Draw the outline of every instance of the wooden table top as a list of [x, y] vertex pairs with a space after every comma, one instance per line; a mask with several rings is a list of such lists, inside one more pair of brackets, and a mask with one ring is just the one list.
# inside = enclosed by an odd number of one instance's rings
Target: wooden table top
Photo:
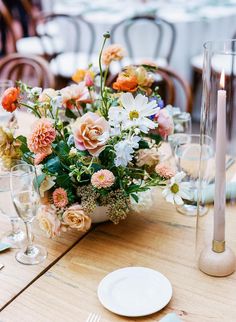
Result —
[[[21, 321], [47, 322], [52, 321], [60, 322], [65, 321], [86, 321], [89, 312], [99, 312], [102, 316], [101, 322], [122, 321], [157, 321], [166, 314], [170, 312], [176, 312], [184, 322], [234, 322], [236, 317], [236, 274], [223, 278], [214, 278], [206, 275], [198, 270], [195, 249], [195, 232], [196, 218], [183, 216], [176, 212], [171, 204], [166, 204], [157, 192], [153, 207], [149, 212], [141, 215], [131, 214], [127, 220], [118, 225], [107, 223], [99, 225], [79, 242], [63, 257], [44, 274], [32, 284], [0, 313], [0, 318], [2, 322]], [[106, 274], [116, 269], [128, 266], [143, 266], [155, 269], [166, 275], [173, 285], [173, 296], [166, 308], [159, 312], [150, 316], [142, 318], [127, 318], [118, 316], [104, 309], [98, 300], [96, 293], [98, 284]], [[233, 219], [229, 234], [232, 238], [228, 244], [236, 251], [236, 235], [233, 230], [236, 226], [235, 217]], [[205, 226], [207, 220], [211, 220], [212, 215], [211, 210], [201, 223], [200, 228]], [[234, 206], [232, 206], [228, 215], [231, 219], [235, 212]]]
[[[0, 322], [84, 322], [91, 311], [102, 315], [101, 322], [132, 321], [158, 321], [169, 312], [175, 312], [183, 322], [236, 322], [236, 273], [224, 278], [216, 278], [208, 276], [199, 271], [197, 264], [197, 259], [205, 237], [211, 242], [212, 210], [199, 220], [198, 241], [196, 249], [196, 218], [184, 216], [177, 213], [172, 205], [165, 202], [158, 189], [154, 193], [154, 203], [152, 207], [147, 213], [139, 214], [130, 214], [127, 219], [118, 225], [110, 223], [99, 224], [84, 236], [75, 232], [64, 235], [60, 239], [52, 240], [47, 239], [37, 227], [34, 228], [35, 241], [47, 247], [49, 254], [48, 259], [40, 265], [32, 266], [26, 266], [16, 262], [13, 250], [0, 254], [0, 261], [6, 265], [0, 272]], [[152, 268], [161, 272], [169, 279], [173, 287], [173, 296], [169, 304], [161, 311], [149, 316], [141, 318], [127, 318], [115, 315], [102, 307], [96, 295], [98, 284], [105, 275], [112, 271], [125, 266], [142, 266]], [[227, 206], [226, 233], [228, 245], [236, 252], [236, 216], [235, 205]], [[0, 231], [4, 232], [9, 224], [2, 216], [0, 220]]]

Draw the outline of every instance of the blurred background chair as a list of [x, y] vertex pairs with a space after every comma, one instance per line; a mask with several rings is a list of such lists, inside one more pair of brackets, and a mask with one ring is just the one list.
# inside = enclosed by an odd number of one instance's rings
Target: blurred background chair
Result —
[[61, 24], [66, 21], [68, 25], [69, 24], [75, 24], [73, 17], [67, 15], [61, 14], [45, 14], [43, 13], [35, 17], [35, 35], [31, 37], [24, 37], [16, 41], [16, 45], [17, 51], [22, 54], [26, 54], [39, 55], [44, 57], [45, 59], [50, 60], [57, 55], [65, 50], [66, 45], [63, 41], [60, 36], [60, 32]]
[[[170, 62], [174, 49], [176, 38], [176, 33], [174, 25], [167, 21], [156, 16], [140, 16], [140, 15], [125, 19], [114, 25], [111, 29], [111, 43], [122, 43], [127, 50], [127, 57], [122, 62], [122, 67], [133, 63], [138, 64], [146, 62], [151, 62], [163, 67], [168, 66]], [[140, 56], [138, 48], [140, 47], [140, 33], [145, 32], [146, 29], [148, 32], [144, 38], [142, 36], [142, 47], [145, 48], [145, 55], [141, 57]], [[115, 68], [113, 63], [112, 72], [114, 72]]]
[[0, 78], [5, 79], [9, 79], [13, 81], [20, 80], [27, 83], [31, 86], [50, 87], [55, 87], [55, 81], [54, 76], [50, 70], [48, 62], [41, 57], [38, 57], [30, 55], [22, 55], [17, 53], [13, 53], [6, 56], [0, 60]]
[[[193, 118], [198, 121], [200, 118], [201, 97], [202, 89], [202, 80], [203, 62], [204, 58], [203, 54], [202, 54], [194, 56], [191, 60], [192, 72], [192, 88], [194, 100]], [[235, 67], [232, 66], [232, 62], [229, 56], [225, 55], [224, 60], [223, 59], [221, 55], [217, 60], [217, 56], [214, 61], [214, 65], [213, 67], [216, 73], [218, 73], [220, 78], [220, 74], [222, 71], [223, 67], [227, 66], [227, 69], [224, 70], [226, 75], [226, 79], [227, 79], [227, 75], [231, 75]], [[232, 35], [232, 39], [236, 39], [236, 32]]]
[[0, 51], [0, 56], [2, 56], [6, 55], [9, 51], [10, 48], [12, 51], [16, 51], [16, 37], [15, 32], [13, 26], [13, 19], [10, 12], [6, 6], [4, 1], [0, 0], [0, 38], [1, 36], [0, 43], [1, 44]]
[[[159, 87], [159, 92], [163, 100], [165, 105], [169, 104], [175, 106], [177, 106], [180, 100], [182, 101], [181, 108], [182, 110], [191, 113], [192, 109], [193, 100], [192, 95], [191, 88], [187, 81], [186, 81], [179, 75], [168, 67], [160, 67], [156, 70], [155, 75], [156, 75], [154, 84], [153, 85], [154, 87], [157, 86]], [[118, 74], [116, 74], [109, 78], [106, 86], [112, 87], [112, 84], [116, 81]]]
[[[64, 26], [62, 21], [59, 30], [60, 35], [59, 36], [61, 40], [64, 36], [63, 42], [64, 46], [63, 52], [56, 55], [56, 57], [52, 59], [50, 63], [50, 67], [55, 76], [61, 81], [62, 85], [64, 85], [70, 80], [76, 69], [81, 68], [88, 68], [89, 63], [93, 63], [95, 66], [98, 65], [97, 59], [97, 55], [93, 56], [95, 37], [95, 32], [94, 28], [91, 23], [87, 22], [82, 16], [65, 16]], [[61, 28], [65, 28], [66, 32], [61, 33]], [[68, 38], [70, 39], [70, 43], [68, 42]]]

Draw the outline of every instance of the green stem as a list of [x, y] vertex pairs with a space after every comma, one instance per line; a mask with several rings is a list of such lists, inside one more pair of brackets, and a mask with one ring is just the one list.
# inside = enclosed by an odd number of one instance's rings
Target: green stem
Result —
[[[102, 105], [103, 105], [106, 106], [105, 105], [104, 97], [103, 93], [104, 89], [103, 85], [104, 81], [103, 77], [102, 62], [101, 62], [103, 50], [107, 39], [105, 36], [104, 39], [101, 49], [99, 56], [99, 62], [100, 78], [100, 88], [102, 101]], [[101, 113], [104, 114], [103, 107], [104, 106], [102, 106], [101, 110]]]
[[33, 111], [35, 115], [36, 115], [40, 118], [41, 118], [41, 114], [35, 109], [29, 105], [25, 103], [21, 102], [20, 101], [20, 105], [21, 105], [28, 108]]

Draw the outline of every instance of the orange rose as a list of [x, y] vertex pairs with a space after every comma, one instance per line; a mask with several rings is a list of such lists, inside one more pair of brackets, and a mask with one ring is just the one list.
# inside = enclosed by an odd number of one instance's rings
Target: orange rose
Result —
[[2, 95], [1, 102], [2, 106], [6, 111], [11, 112], [15, 111], [18, 106], [19, 106], [18, 101], [20, 94], [20, 89], [18, 88], [12, 87], [5, 90], [5, 91]]
[[134, 76], [136, 75], [128, 75], [124, 73], [120, 73], [115, 83], [113, 83], [113, 89], [118, 90], [116, 91], [134, 92], [137, 90], [138, 82], [136, 77]]
[[91, 155], [98, 156], [101, 151], [103, 150], [106, 143], [109, 137], [110, 128], [109, 124], [104, 117], [100, 116], [95, 113], [89, 112], [85, 114], [80, 118], [78, 118], [73, 127], [74, 140], [76, 147], [80, 150], [87, 150]]

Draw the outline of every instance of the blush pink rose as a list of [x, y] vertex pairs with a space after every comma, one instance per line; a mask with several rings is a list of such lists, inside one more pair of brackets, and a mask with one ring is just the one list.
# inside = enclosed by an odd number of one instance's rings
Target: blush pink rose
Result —
[[100, 116], [97, 114], [92, 112], [88, 112], [81, 117], [77, 119], [73, 127], [73, 132], [75, 144], [76, 148], [80, 150], [88, 150], [89, 153], [94, 156], [98, 156], [104, 148], [109, 136], [110, 127], [109, 124], [104, 117]]
[[75, 106], [80, 107], [80, 103], [85, 102], [90, 102], [91, 100], [87, 86], [86, 87], [85, 82], [81, 82], [78, 84], [73, 84], [62, 89], [60, 91], [62, 98], [62, 104], [67, 108], [71, 109], [75, 107]]
[[158, 125], [157, 132], [165, 139], [171, 134], [173, 133], [174, 127], [173, 119], [172, 118], [166, 109], [160, 109], [155, 116], [155, 121], [157, 121]]

